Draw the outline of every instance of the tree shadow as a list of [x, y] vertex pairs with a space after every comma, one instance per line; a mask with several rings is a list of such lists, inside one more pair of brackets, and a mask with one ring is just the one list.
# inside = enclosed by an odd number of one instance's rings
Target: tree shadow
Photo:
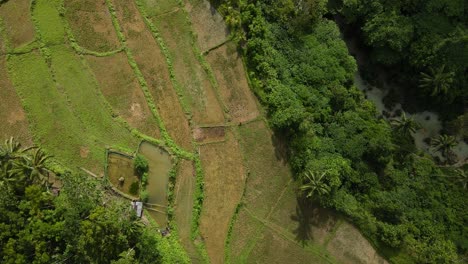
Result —
[[275, 155], [278, 161], [280, 161], [284, 164], [288, 162], [289, 158], [288, 157], [289, 149], [287, 143], [286, 136], [285, 134], [278, 131], [276, 131], [272, 134], [271, 138], [275, 151]]
[[295, 198], [297, 202], [295, 214], [291, 214], [291, 219], [297, 223], [297, 227], [293, 232], [295, 236], [296, 241], [300, 243], [302, 246], [306, 246], [309, 242], [309, 241], [314, 240], [313, 233], [313, 229], [326, 228], [334, 217], [334, 215], [331, 211], [319, 207], [318, 203], [304, 197], [304, 196], [299, 195]]

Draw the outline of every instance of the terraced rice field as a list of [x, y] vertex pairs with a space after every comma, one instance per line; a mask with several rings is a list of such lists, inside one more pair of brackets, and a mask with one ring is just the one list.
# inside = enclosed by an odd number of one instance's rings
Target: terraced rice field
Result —
[[[356, 229], [332, 212], [305, 206], [296, 196], [296, 187], [279, 142], [266, 123], [262, 110], [250, 89], [243, 62], [219, 14], [204, 0], [31, 0], [11, 0], [0, 5], [0, 124], [0, 139], [14, 136], [25, 142], [33, 142], [55, 157], [54, 161], [72, 170], [81, 167], [100, 176], [104, 175], [106, 149], [113, 148], [134, 154], [140, 142], [145, 140], [166, 150], [177, 165], [167, 184], [168, 223], [194, 263], [378, 263], [383, 261]], [[137, 180], [129, 168], [129, 180]]]

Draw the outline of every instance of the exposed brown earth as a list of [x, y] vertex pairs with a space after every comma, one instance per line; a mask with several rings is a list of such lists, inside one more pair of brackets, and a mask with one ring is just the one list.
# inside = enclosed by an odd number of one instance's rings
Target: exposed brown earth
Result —
[[25, 145], [30, 145], [32, 141], [28, 126], [28, 122], [19, 97], [16, 92], [9, 78], [7, 70], [6, 60], [5, 56], [0, 56], [0, 119], [3, 123], [0, 127], [0, 142], [12, 136], [13, 136]]
[[172, 12], [152, 19], [160, 32], [171, 54], [175, 74], [178, 81], [184, 90], [184, 94], [190, 103], [195, 123], [204, 125], [213, 124], [222, 124], [224, 120], [223, 110], [221, 105], [217, 98], [214, 88], [211, 83], [207, 74], [200, 63], [193, 49], [193, 41], [191, 37], [191, 29], [186, 20], [183, 10], [176, 12]]
[[234, 44], [228, 43], [210, 52], [207, 57], [213, 70], [220, 88], [222, 99], [228, 107], [230, 114], [234, 122], [245, 122], [254, 119], [260, 114], [256, 102], [256, 100], [249, 87], [242, 60]]
[[228, 132], [226, 136], [228, 141], [222, 143], [205, 145], [200, 147], [200, 152], [203, 168], [205, 173], [204, 180], [204, 200], [202, 213], [200, 221], [200, 230], [205, 243], [208, 255], [212, 263], [223, 263], [224, 257], [224, 241], [226, 240], [230, 218], [233, 214], [235, 209], [241, 198], [244, 186], [245, 177], [245, 173], [242, 161], [242, 156], [239, 145], [232, 133]]
[[119, 21], [122, 27], [127, 40], [127, 44], [131, 51], [144, 77], [147, 82], [152, 95], [158, 108], [159, 113], [170, 135], [178, 145], [187, 150], [191, 150], [191, 129], [180, 104], [179, 99], [171, 82], [165, 58], [161, 52], [160, 47], [146, 27], [146, 26], [133, 1], [115, 0], [114, 3]]
[[13, 1], [8, 1], [0, 6], [0, 17], [3, 21], [4, 25], [3, 25], [13, 48], [19, 47], [30, 42], [34, 40], [35, 35], [34, 26], [31, 19], [30, 15], [30, 0], [17, 0]]
[[157, 123], [148, 106], [146, 100], [139, 84], [132, 70], [124, 53], [119, 53], [112, 56], [106, 57], [85, 56], [96, 77], [100, 85], [101, 91], [116, 113], [121, 116], [133, 127], [147, 135], [156, 138], [160, 138], [160, 133]]
[[199, 45], [202, 51], [206, 51], [220, 44], [225, 42], [228, 38], [230, 33], [227, 27], [225, 26], [223, 18], [214, 8], [209, 1], [203, 0], [188, 0], [185, 7], [190, 15], [194, 30], [197, 34], [198, 45]]

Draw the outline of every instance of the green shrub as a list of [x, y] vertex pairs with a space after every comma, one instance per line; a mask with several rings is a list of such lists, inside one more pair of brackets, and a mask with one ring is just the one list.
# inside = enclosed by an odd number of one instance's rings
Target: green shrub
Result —
[[141, 155], [137, 155], [135, 159], [134, 160], [134, 167], [136, 175], [142, 178], [143, 174], [148, 172], [149, 168], [148, 162], [146, 158], [145, 157]]
[[149, 194], [146, 190], [142, 190], [140, 194], [140, 197], [142, 202], [147, 203], [149, 198]]
[[148, 174], [146, 171], [141, 177], [141, 183], [143, 187], [147, 187], [146, 186], [148, 182]]
[[134, 182], [130, 185], [129, 192], [132, 195], [138, 195], [139, 189], [139, 183], [140, 182], [136, 181]]

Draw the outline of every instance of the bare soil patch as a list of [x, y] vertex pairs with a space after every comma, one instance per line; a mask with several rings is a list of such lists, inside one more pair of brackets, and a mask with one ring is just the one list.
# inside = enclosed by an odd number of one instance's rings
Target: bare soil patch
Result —
[[203, 167], [205, 173], [204, 180], [204, 197], [203, 208], [200, 223], [200, 228], [201, 234], [204, 239], [208, 255], [212, 263], [223, 263], [224, 257], [224, 246], [230, 221], [237, 205], [241, 198], [245, 180], [245, 175], [240, 148], [232, 133], [233, 132], [227, 132], [227, 141], [223, 143], [206, 145], [200, 147], [200, 154]]
[[376, 263], [381, 264], [387, 264], [388, 262], [380, 256], [378, 254], [366, 238], [364, 238], [357, 228], [350, 224], [345, 222], [338, 228], [334, 237], [328, 244], [327, 250], [336, 258], [344, 263], [353, 263], [372, 264]]
[[7, 71], [6, 59], [4, 56], [0, 56], [0, 123], [4, 124], [0, 126], [0, 142], [12, 136], [13, 136], [25, 145], [31, 145], [32, 141], [28, 126], [28, 122], [19, 97], [16, 92], [9, 78]]
[[216, 142], [223, 141], [225, 138], [225, 127], [221, 126], [219, 127], [198, 127], [193, 130], [194, 139], [199, 143], [203, 144], [204, 143]]
[[189, 124], [180, 104], [179, 99], [171, 82], [165, 58], [162, 53], [158, 44], [154, 39], [150, 32], [146, 28], [146, 26], [133, 1], [115, 0], [114, 3], [117, 15], [127, 39], [127, 45], [131, 50], [140, 69], [148, 85], [168, 132], [178, 145], [187, 150], [191, 150], [191, 132]]
[[[130, 195], [130, 187], [133, 183], [137, 182], [139, 185], [139, 178], [135, 175], [134, 170], [133, 161], [131, 158], [115, 153], [109, 153], [107, 163], [107, 171], [108, 177], [113, 186], [119, 190], [125, 193]], [[122, 177], [124, 180], [123, 184], [118, 180]]]
[[155, 138], [159, 138], [160, 134], [158, 126], [147, 104], [146, 100], [139, 84], [132, 70], [124, 53], [119, 53], [112, 56], [106, 57], [85, 56], [96, 77], [100, 85], [101, 91], [116, 113], [121, 116], [133, 127], [147, 135]]
[[260, 114], [257, 106], [256, 99], [250, 90], [242, 60], [234, 44], [232, 43], [228, 43], [210, 52], [207, 57], [216, 77], [219, 87], [222, 99], [227, 106], [231, 116], [235, 122], [243, 122], [254, 119]]
[[65, 0], [66, 17], [74, 34], [74, 36], [79, 45], [90, 50], [101, 52], [113, 50], [117, 49], [120, 45], [114, 28], [112, 23], [111, 16], [105, 3], [105, 0]]
[[224, 42], [228, 39], [230, 33], [224, 22], [223, 18], [207, 0], [188, 0], [185, 7], [189, 14], [192, 22], [192, 26], [197, 35], [197, 40], [198, 44], [203, 52], [218, 45]]
[[192, 110], [195, 123], [207, 125], [210, 124], [219, 124], [224, 123], [224, 116], [222, 107], [216, 96], [216, 94], [207, 74], [198, 60], [194, 52], [190, 26], [187, 22], [184, 11], [180, 10], [181, 11], [169, 13], [163, 16], [155, 17], [152, 19], [160, 32], [170, 52], [174, 67], [175, 74], [178, 81], [184, 90], [185, 95], [190, 103]]
[[0, 16], [3, 20], [5, 29], [13, 47], [14, 48], [21, 46], [30, 42], [34, 40], [35, 35], [34, 26], [31, 19], [30, 14], [30, 0], [17, 0], [13, 1], [8, 1], [0, 6]]

